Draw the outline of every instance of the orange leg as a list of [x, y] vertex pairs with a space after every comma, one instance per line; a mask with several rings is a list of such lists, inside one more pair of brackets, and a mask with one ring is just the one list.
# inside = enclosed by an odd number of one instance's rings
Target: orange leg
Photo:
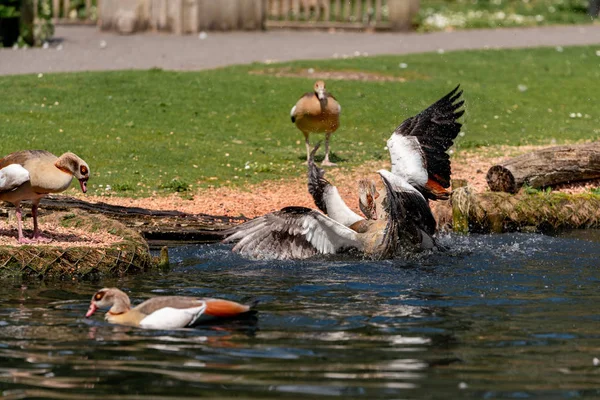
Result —
[[305, 137], [306, 150], [307, 154], [306, 162], [307, 164], [310, 157], [311, 149], [309, 139], [309, 135], [307, 132], [303, 132], [303, 133]]
[[325, 143], [325, 157], [322, 163], [323, 166], [335, 166], [338, 164], [332, 163], [329, 159], [329, 151], [330, 153], [329, 143], [330, 137], [332, 133], [331, 132], [327, 133], [326, 132]]
[[35, 202], [32, 206], [32, 216], [33, 220], [34, 228], [33, 236], [32, 237], [33, 241], [42, 242], [49, 242], [53, 240], [42, 236], [39, 230], [37, 218], [38, 216], [38, 208], [39, 204]]

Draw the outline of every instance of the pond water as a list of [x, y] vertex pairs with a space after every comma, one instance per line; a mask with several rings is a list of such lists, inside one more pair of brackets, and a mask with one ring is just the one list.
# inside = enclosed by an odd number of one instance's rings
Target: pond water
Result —
[[[451, 250], [406, 261], [315, 260], [303, 262], [249, 261], [231, 253], [227, 245], [185, 246], [171, 249], [171, 258], [176, 264], [171, 272], [84, 283], [62, 282], [51, 283], [4, 281], [0, 289], [0, 393], [8, 399], [31, 398], [82, 399], [130, 399], [144, 397], [179, 399], [201, 397], [214, 399], [247, 398], [319, 399], [337, 397], [347, 399], [493, 399], [497, 398], [560, 399], [600, 397], [600, 303], [599, 286], [600, 234], [596, 231], [579, 231], [557, 237], [529, 234], [511, 234], [487, 236], [448, 236], [441, 239]], [[154, 331], [115, 326], [103, 322], [102, 312], [89, 319], [84, 318], [92, 293], [104, 286], [117, 286], [129, 293], [135, 303], [155, 295], [217, 296], [238, 301], [260, 300], [257, 318], [176, 331]]]

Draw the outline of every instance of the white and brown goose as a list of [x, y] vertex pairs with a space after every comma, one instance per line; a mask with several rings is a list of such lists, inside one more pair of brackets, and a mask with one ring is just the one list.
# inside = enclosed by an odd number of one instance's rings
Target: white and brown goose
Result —
[[338, 128], [340, 124], [339, 119], [341, 111], [341, 107], [335, 98], [331, 94], [326, 91], [325, 81], [319, 80], [314, 83], [313, 92], [309, 92], [303, 95], [292, 108], [290, 114], [292, 122], [304, 133], [307, 155], [307, 162], [311, 149], [309, 135], [312, 133], [325, 133], [325, 157], [322, 163], [325, 166], [334, 166], [335, 164], [330, 161], [329, 156], [330, 151], [329, 144], [330, 137]]
[[103, 288], [93, 295], [86, 317], [90, 317], [100, 308], [109, 308], [104, 319], [110, 323], [152, 329], [176, 329], [190, 327], [202, 322], [213, 320], [237, 317], [253, 313], [251, 306], [221, 299], [188, 297], [184, 296], [163, 296], [151, 298], [132, 308], [130, 300], [126, 293], [116, 288]]
[[[68, 152], [58, 157], [49, 152], [42, 150], [26, 150], [9, 154], [0, 160], [0, 200], [9, 202], [15, 205], [17, 218], [18, 242], [27, 243], [50, 240], [41, 236], [37, 220], [39, 201], [48, 194], [62, 192], [69, 187], [73, 178], [78, 180], [83, 193], [87, 192], [87, 182], [89, 178], [90, 170], [86, 162], [73, 153]], [[22, 213], [20, 203], [26, 200], [32, 201], [32, 214], [34, 229], [32, 239], [25, 238], [23, 234]]]
[[355, 213], [345, 204], [336, 187], [324, 178], [324, 171], [316, 166], [312, 160], [316, 148], [309, 155], [309, 189], [317, 205], [327, 216], [318, 211], [303, 207], [287, 207], [279, 211], [268, 214], [230, 229], [224, 242], [237, 242], [232, 250], [250, 258], [269, 259], [303, 259], [319, 255], [339, 254], [352, 249], [358, 250], [368, 257], [376, 259], [390, 258], [400, 254], [435, 247], [435, 242], [432, 236], [435, 231], [436, 223], [425, 198], [413, 187], [405, 184], [389, 171], [382, 170], [378, 171], [386, 189], [388, 199], [386, 211], [389, 218], [376, 221], [367, 220]]
[[[426, 198], [432, 200], [444, 200], [449, 198], [451, 167], [450, 158], [447, 152], [460, 131], [462, 124], [456, 121], [464, 114], [464, 110], [458, 110], [464, 105], [464, 100], [460, 100], [462, 93], [457, 85], [455, 89], [418, 114], [403, 121], [392, 134], [387, 143], [391, 159], [391, 172], [415, 188]], [[385, 193], [380, 194], [376, 191], [374, 180], [360, 180], [359, 185], [359, 205], [363, 213], [370, 219], [377, 219], [383, 216], [384, 211]]]

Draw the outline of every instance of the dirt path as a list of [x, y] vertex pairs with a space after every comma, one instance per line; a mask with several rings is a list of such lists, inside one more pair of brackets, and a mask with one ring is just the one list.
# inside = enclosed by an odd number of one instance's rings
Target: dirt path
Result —
[[[302, 175], [294, 179], [265, 182], [242, 189], [225, 187], [201, 190], [195, 193], [192, 199], [184, 199], [176, 194], [168, 196], [133, 199], [107, 196], [85, 196], [80, 198], [90, 201], [102, 201], [110, 204], [154, 209], [169, 210], [173, 209], [194, 214], [201, 213], [220, 216], [224, 215], [233, 217], [242, 216], [251, 218], [292, 205], [316, 208], [307, 189], [306, 175]], [[535, 146], [507, 147], [496, 147], [470, 152], [462, 152], [452, 158], [453, 179], [465, 179], [474, 190], [479, 192], [488, 190], [485, 176], [489, 168], [502, 160], [540, 148]], [[379, 182], [379, 178], [375, 171], [382, 168], [389, 168], [389, 163], [379, 161], [367, 163], [349, 172], [338, 168], [330, 168], [326, 170], [326, 178], [337, 186], [341, 195], [349, 206], [358, 213], [357, 180], [369, 175]], [[563, 185], [555, 190], [574, 192], [586, 191], [591, 187], [600, 187], [600, 179], [581, 184]]]
[[580, 26], [554, 26], [530, 28], [511, 28], [425, 33], [379, 33], [304, 31], [230, 32], [210, 32], [204, 41], [196, 35], [180, 36], [168, 34], [145, 33], [127, 36], [98, 31], [95, 27], [69, 26], [57, 26], [55, 35], [56, 39], [47, 50], [41, 48], [22, 50], [0, 49], [0, 75], [99, 70], [146, 69], [157, 67], [169, 70], [201, 70], [236, 64], [245, 64], [269, 60], [284, 61], [303, 59], [322, 59], [335, 57], [352, 56], [357, 52], [362, 55], [405, 54], [435, 51], [442, 49], [446, 51], [487, 48], [521, 48], [525, 47], [600, 44], [600, 25], [584, 25]]

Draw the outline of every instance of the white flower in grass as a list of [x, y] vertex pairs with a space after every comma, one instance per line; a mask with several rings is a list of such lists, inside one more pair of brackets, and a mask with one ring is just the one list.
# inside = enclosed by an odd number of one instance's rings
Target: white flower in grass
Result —
[[404, 63], [400, 63], [399, 66], [399, 68], [404, 69], [406, 69], [408, 66], [408, 64]]
[[520, 92], [524, 92], [528, 90], [528, 87], [527, 86], [523, 84], [519, 84], [517, 87]]

